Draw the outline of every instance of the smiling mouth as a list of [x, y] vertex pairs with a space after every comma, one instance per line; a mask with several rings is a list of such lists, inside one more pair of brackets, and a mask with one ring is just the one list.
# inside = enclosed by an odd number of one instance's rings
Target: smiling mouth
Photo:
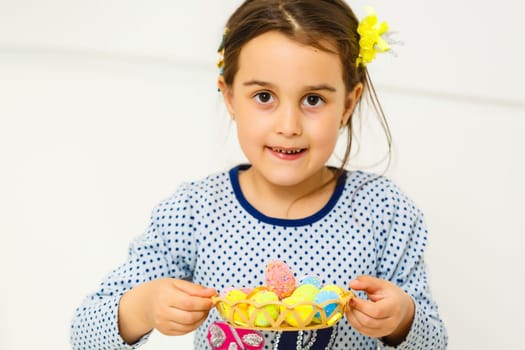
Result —
[[305, 149], [297, 148], [298, 149], [286, 148], [270, 147], [270, 149], [274, 152], [282, 154], [291, 155], [297, 154], [301, 153], [305, 151]]

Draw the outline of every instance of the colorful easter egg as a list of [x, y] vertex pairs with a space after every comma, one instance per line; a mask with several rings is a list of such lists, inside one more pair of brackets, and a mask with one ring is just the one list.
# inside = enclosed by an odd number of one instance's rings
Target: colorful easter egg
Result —
[[276, 293], [280, 300], [281, 299], [290, 296], [296, 287], [296, 282], [295, 277], [289, 266], [285, 262], [278, 260], [270, 262], [267, 266], [265, 274], [265, 281], [268, 289]]
[[321, 289], [322, 287], [322, 282], [320, 278], [316, 276], [306, 276], [300, 280], [299, 285], [311, 284], [315, 286], [317, 289]]
[[303, 284], [298, 287], [293, 291], [292, 296], [298, 297], [304, 300], [313, 301], [314, 301], [316, 296], [319, 292], [319, 290], [315, 285], [311, 284]]
[[344, 293], [344, 290], [340, 287], [334, 284], [328, 284], [330, 285], [326, 285], [321, 288], [321, 291], [333, 291], [337, 293], [340, 297], [343, 297]]
[[[321, 291], [316, 295], [314, 302], [320, 305], [324, 305], [323, 308], [327, 319], [331, 319], [330, 318], [336, 309], [340, 300], [340, 296], [336, 292], [329, 290]], [[320, 318], [321, 316], [318, 312], [315, 318]]]
[[311, 322], [312, 314], [314, 310], [313, 306], [308, 304], [302, 304], [304, 301], [304, 299], [300, 297], [293, 295], [282, 300], [282, 305], [280, 309], [281, 313], [286, 312], [285, 320], [290, 326], [297, 327], [306, 325]]
[[261, 291], [252, 296], [250, 300], [257, 304], [264, 304], [270, 302], [270, 304], [265, 306], [259, 307], [261, 305], [250, 305], [248, 312], [251, 321], [255, 316], [254, 324], [257, 326], [263, 326], [261, 327], [272, 325], [270, 320], [276, 320], [279, 314], [279, 306], [277, 305], [279, 301], [277, 294], [271, 291]]
[[226, 316], [228, 318], [238, 325], [244, 326], [247, 324], [248, 316], [248, 305], [239, 302], [247, 299], [247, 294], [240, 290], [232, 289], [226, 294], [225, 298], [226, 302], [224, 304], [223, 309]]

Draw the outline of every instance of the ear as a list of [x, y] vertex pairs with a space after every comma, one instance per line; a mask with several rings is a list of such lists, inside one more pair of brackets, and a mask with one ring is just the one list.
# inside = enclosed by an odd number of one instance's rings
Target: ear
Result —
[[354, 87], [348, 94], [346, 98], [345, 110], [341, 122], [341, 127], [345, 126], [348, 122], [352, 115], [354, 110], [357, 103], [360, 99], [363, 91], [363, 84], [359, 81]]
[[223, 76], [219, 76], [218, 81], [218, 87], [223, 97], [224, 102], [232, 120], [234, 120], [233, 96], [233, 92], [231, 88], [226, 83]]

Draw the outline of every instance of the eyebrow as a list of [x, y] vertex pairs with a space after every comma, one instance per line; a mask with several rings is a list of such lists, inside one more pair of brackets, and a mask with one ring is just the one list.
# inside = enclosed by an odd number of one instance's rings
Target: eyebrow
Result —
[[[325, 90], [331, 92], [337, 92], [336, 88], [327, 84], [320, 84], [318, 85], [313, 85], [307, 86], [306, 85], [305, 90], [310, 91], [318, 91]], [[257, 80], [251, 80], [243, 83], [244, 86], [251, 86], [255, 85], [265, 87], [274, 87], [274, 84], [268, 82]]]

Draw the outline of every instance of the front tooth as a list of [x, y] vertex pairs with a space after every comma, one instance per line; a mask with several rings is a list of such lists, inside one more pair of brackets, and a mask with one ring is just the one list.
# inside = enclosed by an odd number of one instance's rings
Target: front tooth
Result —
[[271, 149], [275, 152], [277, 152], [285, 154], [293, 154], [300, 153], [301, 150], [297, 149], [293, 150], [288, 150], [276, 148]]

